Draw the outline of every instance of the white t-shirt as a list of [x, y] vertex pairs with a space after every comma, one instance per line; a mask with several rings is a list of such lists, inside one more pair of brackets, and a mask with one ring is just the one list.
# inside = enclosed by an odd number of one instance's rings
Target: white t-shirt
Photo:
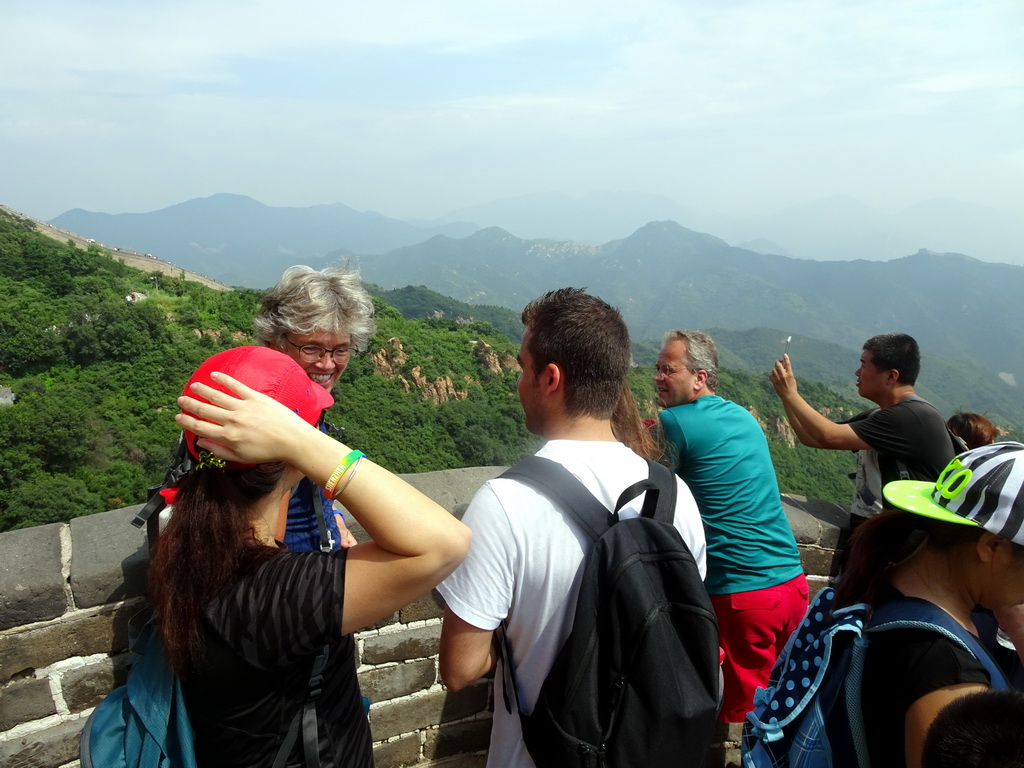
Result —
[[[584, 552], [590, 548], [590, 539], [543, 495], [518, 481], [500, 478], [487, 482], [475, 495], [462, 521], [473, 530], [473, 540], [465, 561], [438, 588], [450, 609], [467, 623], [484, 630], [494, 630], [506, 617], [520, 704], [524, 712], [531, 713], [545, 677], [569, 633], [583, 569]], [[536, 455], [561, 463], [588, 488], [610, 511], [624, 488], [649, 476], [646, 462], [621, 443], [565, 440], [551, 440]], [[510, 691], [513, 713], [507, 713], [503, 701], [503, 683], [500, 667], [495, 682], [495, 703], [488, 766], [496, 768], [535, 768], [523, 744], [520, 723]], [[678, 497], [674, 523], [696, 560], [702, 578], [705, 574], [705, 539], [698, 508], [688, 488], [678, 479]], [[638, 516], [644, 498], [639, 496], [619, 512], [623, 519]]]

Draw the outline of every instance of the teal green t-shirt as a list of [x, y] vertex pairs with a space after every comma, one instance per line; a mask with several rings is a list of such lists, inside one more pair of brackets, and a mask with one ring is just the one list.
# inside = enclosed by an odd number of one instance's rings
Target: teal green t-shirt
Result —
[[785, 582], [803, 573], [796, 542], [782, 506], [776, 476], [763, 430], [752, 415], [741, 406], [717, 396], [702, 396], [690, 403], [662, 410], [660, 419], [673, 461], [673, 467], [693, 493], [704, 523], [707, 542], [707, 571], [706, 586], [709, 594], [727, 594], [765, 589]]

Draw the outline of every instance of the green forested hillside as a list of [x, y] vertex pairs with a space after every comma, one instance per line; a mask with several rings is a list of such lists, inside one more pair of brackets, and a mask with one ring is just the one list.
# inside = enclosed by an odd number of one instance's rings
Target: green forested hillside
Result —
[[522, 326], [520, 320], [520, 313], [506, 308], [492, 305], [476, 305], [456, 300], [421, 286], [407, 286], [390, 290], [386, 290], [372, 284], [367, 284], [367, 288], [372, 294], [381, 298], [385, 303], [398, 309], [404, 317], [412, 319], [427, 319], [440, 318], [446, 322], [454, 320], [459, 322], [476, 321], [488, 322], [498, 331], [516, 341], [522, 337]]
[[[133, 270], [97, 250], [85, 251], [47, 239], [13, 219], [0, 217], [0, 389], [10, 388], [15, 402], [0, 406], [0, 531], [51, 522], [144, 501], [146, 488], [162, 479], [178, 433], [173, 417], [183, 382], [201, 361], [218, 350], [250, 342], [251, 319], [263, 292], [252, 290], [217, 292], [199, 284]], [[465, 466], [510, 464], [537, 446], [537, 439], [526, 432], [515, 389], [518, 329], [465, 319], [457, 309], [430, 320], [407, 319], [396, 309], [376, 299], [378, 330], [366, 355], [353, 359], [334, 392], [337, 400], [327, 419], [347, 430], [345, 440], [396, 472], [416, 472]], [[843, 502], [851, 495], [852, 455], [811, 450], [790, 445], [777, 401], [764, 374], [726, 369], [720, 393], [751, 409], [766, 427], [783, 490]], [[630, 379], [645, 417], [656, 415], [651, 365], [635, 367]], [[801, 387], [812, 404], [845, 413], [855, 408], [830, 389], [806, 381]]]
[[[251, 320], [263, 292], [248, 290], [216, 292], [198, 284], [161, 276], [159, 283], [95, 250], [88, 252], [49, 240], [12, 219], [0, 217], [0, 388], [10, 388], [15, 402], [0, 407], [0, 530], [56, 521], [143, 501], [146, 487], [161, 480], [177, 437], [175, 400], [192, 370], [211, 353], [250, 342]], [[514, 345], [489, 325], [407, 321], [396, 311], [378, 302], [378, 332], [368, 355], [353, 360], [335, 391], [337, 401], [327, 419], [347, 429], [347, 439], [396, 472], [414, 472], [472, 465], [512, 463], [535, 444], [523, 425], [515, 393]], [[147, 294], [135, 301], [125, 299], [133, 293]]]

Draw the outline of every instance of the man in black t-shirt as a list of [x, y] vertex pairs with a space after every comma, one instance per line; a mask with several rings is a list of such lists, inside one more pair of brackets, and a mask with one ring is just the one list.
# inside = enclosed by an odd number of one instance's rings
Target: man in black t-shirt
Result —
[[816, 448], [859, 451], [855, 497], [850, 509], [853, 515], [863, 519], [881, 510], [881, 489], [887, 482], [903, 479], [934, 481], [956, 452], [943, 418], [935, 408], [915, 394], [914, 387], [920, 368], [920, 353], [917, 341], [905, 334], [888, 333], [875, 336], [865, 342], [856, 373], [858, 394], [879, 406], [842, 423], [835, 423], [816, 411], [800, 396], [788, 354], [775, 364], [769, 376], [784, 406], [789, 422], [801, 443]]

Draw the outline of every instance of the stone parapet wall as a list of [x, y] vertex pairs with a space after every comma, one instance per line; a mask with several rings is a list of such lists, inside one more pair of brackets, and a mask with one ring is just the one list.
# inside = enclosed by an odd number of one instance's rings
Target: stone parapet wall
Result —
[[[146, 607], [143, 598], [148, 557], [144, 532], [129, 525], [139, 506], [73, 519], [70, 524], [54, 524], [0, 534], [0, 765], [15, 768], [77, 767], [78, 739], [86, 717], [107, 692], [124, 681], [129, 618]], [[442, 603], [435, 591], [357, 635], [360, 684], [371, 705], [369, 716], [377, 765], [383, 768], [406, 766], [476, 768], [483, 766], [488, 745], [492, 699], [490, 678], [454, 694], [442, 687], [436, 666]], [[847, 511], [839, 506], [798, 497], [783, 496], [812, 590], [824, 585], [832, 572], [834, 552], [847, 525]], [[408, 475], [404, 478], [454, 514], [460, 514], [479, 486], [502, 468], [482, 467]], [[718, 768], [738, 759], [737, 727], [721, 727], [710, 763]], [[354, 525], [356, 537], [366, 541], [366, 534]]]

